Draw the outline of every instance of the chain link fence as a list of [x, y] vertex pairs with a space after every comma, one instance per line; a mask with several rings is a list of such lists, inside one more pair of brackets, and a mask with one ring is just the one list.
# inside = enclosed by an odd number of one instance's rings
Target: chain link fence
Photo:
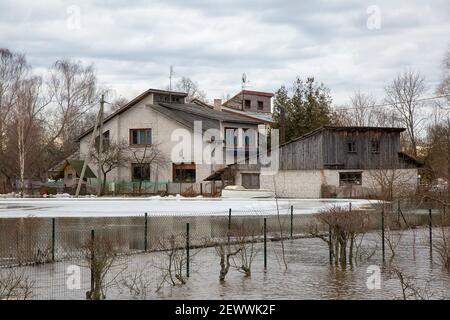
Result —
[[[146, 298], [150, 291], [159, 292], [168, 287], [185, 284], [190, 276], [206, 266], [216, 268], [220, 279], [225, 278], [230, 267], [249, 275], [253, 268], [261, 271], [274, 264], [282, 265], [285, 254], [284, 241], [300, 241], [304, 238], [322, 235], [326, 238], [330, 227], [313, 214], [298, 214], [292, 206], [273, 210], [231, 211], [181, 215], [177, 212], [160, 214], [155, 211], [130, 217], [0, 218], [0, 276], [3, 284], [0, 288], [0, 297], [4, 299], [91, 299], [114, 298]], [[394, 227], [394, 222], [398, 224], [398, 228], [413, 228], [430, 225], [430, 215], [412, 210], [392, 209], [383, 217], [383, 209], [379, 207], [365, 208], [370, 217], [367, 229], [377, 230]], [[437, 219], [443, 212], [434, 210]]]

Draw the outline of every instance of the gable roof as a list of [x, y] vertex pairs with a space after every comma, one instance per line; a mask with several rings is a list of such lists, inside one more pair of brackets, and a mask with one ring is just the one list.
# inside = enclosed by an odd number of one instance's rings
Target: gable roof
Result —
[[[182, 92], [170, 91], [166, 90], [154, 89], [150, 88], [136, 97], [120, 108], [105, 118], [103, 123], [106, 123], [112, 119], [116, 116], [124, 112], [141, 101], [147, 97], [151, 94], [155, 93], [160, 94], [169, 94], [182, 97], [186, 97], [187, 93]], [[94, 127], [91, 127], [91, 128], [82, 133], [81, 135], [77, 137], [76, 141], [80, 141], [83, 137], [87, 135], [91, 132], [93, 131]]]
[[255, 119], [216, 110], [196, 104], [178, 104], [160, 103], [158, 104], [148, 105], [155, 110], [180, 123], [191, 129], [194, 129], [194, 121], [202, 121], [202, 130], [215, 129], [220, 129], [220, 121], [232, 123], [249, 124], [256, 125], [264, 122], [261, 120]]
[[[81, 177], [81, 172], [84, 164], [84, 160], [71, 159], [67, 159], [50, 169], [49, 171], [53, 177], [57, 179], [60, 178], [64, 178], [64, 171], [66, 167], [70, 165], [75, 171], [77, 175], [77, 177]], [[96, 176], [88, 165], [85, 172], [84, 178], [97, 178]]]
[[[209, 128], [220, 128], [220, 121], [235, 123], [250, 124], [262, 124], [265, 122], [259, 119], [242, 116], [212, 109], [208, 107], [197, 104], [187, 104], [161, 103], [148, 105], [157, 111], [190, 128], [193, 128], [193, 124], [195, 120], [199, 121], [203, 121], [203, 129], [206, 130]], [[141, 101], [151, 93], [168, 93], [175, 94], [185, 97], [187, 93], [173, 92], [161, 90], [150, 89], [138, 96], [128, 103], [112, 114], [105, 118], [104, 123], [108, 122], [116, 116], [124, 112]], [[94, 127], [92, 127], [77, 138], [77, 142], [93, 131]]]
[[228, 105], [226, 104], [232, 101], [237, 97], [241, 96], [242, 95], [252, 95], [266, 97], [272, 98], [274, 95], [273, 93], [267, 92], [258, 91], [246, 90], [242, 90], [236, 94], [232, 97], [224, 102], [222, 105]]

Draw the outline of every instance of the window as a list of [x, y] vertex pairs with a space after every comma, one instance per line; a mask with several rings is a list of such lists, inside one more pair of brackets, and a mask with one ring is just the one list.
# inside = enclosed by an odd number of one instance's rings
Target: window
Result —
[[140, 146], [151, 145], [152, 141], [152, 132], [150, 128], [146, 129], [130, 129], [130, 144], [136, 146]]
[[143, 164], [136, 163], [132, 163], [132, 180], [150, 180], [150, 167], [149, 163], [141, 163]]
[[244, 142], [244, 146], [251, 146], [253, 144], [254, 134], [254, 129], [250, 129], [246, 128], [244, 129], [243, 130]]
[[374, 154], [378, 154], [380, 151], [380, 144], [379, 140], [378, 140], [375, 139], [371, 141], [371, 152]]
[[248, 99], [244, 100], [244, 105], [246, 109], [250, 109], [251, 105], [251, 100], [246, 100]]
[[356, 142], [353, 140], [349, 140], [347, 143], [347, 152], [350, 153], [356, 153]]
[[264, 105], [263, 101], [258, 101], [257, 103], [258, 105], [257, 106], [258, 110], [263, 110], [264, 109]]
[[71, 173], [70, 172], [67, 176], [67, 179], [70, 180], [73, 178], [73, 174]]
[[339, 182], [340, 186], [355, 185], [361, 185], [362, 183], [362, 173], [360, 172], [340, 172], [339, 175]]
[[[103, 133], [103, 148], [104, 150], [108, 148], [110, 144], [110, 131], [108, 130]], [[99, 146], [99, 136], [97, 136], [95, 140], [95, 148], [98, 152]]]
[[195, 182], [196, 174], [195, 164], [193, 163], [184, 163], [180, 164], [173, 164], [173, 181], [176, 182], [182, 182], [191, 183]]
[[225, 128], [225, 140], [226, 146], [237, 146], [237, 128]]

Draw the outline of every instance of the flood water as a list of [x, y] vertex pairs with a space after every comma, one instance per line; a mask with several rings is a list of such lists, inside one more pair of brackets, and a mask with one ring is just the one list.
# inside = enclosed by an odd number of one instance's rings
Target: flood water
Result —
[[[106, 293], [106, 299], [285, 299], [402, 299], [401, 285], [398, 278], [385, 271], [381, 272], [381, 288], [369, 290], [366, 283], [369, 276], [367, 269], [371, 264], [383, 268], [379, 233], [374, 232], [365, 235], [360, 251], [362, 258], [355, 258], [358, 262], [344, 270], [329, 264], [328, 246], [323, 240], [315, 238], [306, 238], [284, 241], [288, 270], [284, 268], [281, 252], [281, 242], [269, 242], [267, 251], [268, 255], [268, 268], [264, 272], [262, 244], [256, 244], [257, 254], [253, 262], [251, 278], [231, 268], [224, 283], [219, 283], [219, 259], [214, 248], [191, 250], [192, 259], [190, 276], [186, 285], [174, 286], [166, 286], [157, 293], [155, 291], [161, 281], [160, 270], [154, 267], [154, 260], [161, 258], [162, 253], [135, 254], [119, 258], [115, 269], [108, 275], [109, 283]], [[450, 274], [442, 269], [436, 251], [431, 262], [427, 229], [417, 229], [393, 233], [392, 238], [400, 241], [393, 262], [405, 277], [411, 278], [414, 286], [428, 299], [450, 299]], [[34, 281], [33, 299], [84, 299], [90, 283], [89, 272], [84, 261], [76, 260], [20, 268]], [[81, 265], [81, 288], [69, 290], [66, 285], [68, 277], [66, 268], [72, 264]], [[129, 282], [137, 270], [140, 275], [140, 286], [145, 294], [133, 295], [124, 284], [124, 280]], [[389, 260], [389, 248], [385, 256]]]

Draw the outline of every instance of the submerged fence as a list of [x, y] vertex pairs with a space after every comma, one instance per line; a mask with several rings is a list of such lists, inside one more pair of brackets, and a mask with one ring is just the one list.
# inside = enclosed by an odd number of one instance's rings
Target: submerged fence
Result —
[[[295, 214], [292, 206], [279, 212], [259, 211], [232, 211], [193, 215], [180, 215], [179, 213], [159, 215], [148, 213], [131, 217], [17, 218], [0, 218], [0, 270], [17, 270], [16, 274], [22, 281], [29, 280], [33, 288], [25, 298], [46, 299], [83, 298], [103, 298], [96, 284], [102, 276], [102, 270], [96, 270], [96, 265], [109, 264], [107, 281], [115, 282], [121, 280], [129, 294], [136, 294], [138, 283], [142, 286], [142, 272], [164, 274], [154, 285], [158, 288], [166, 283], [182, 283], [194, 272], [199, 256], [204, 256], [208, 262], [217, 266], [219, 258], [226, 260], [241, 255], [241, 262], [251, 263], [257, 251], [261, 256], [264, 270], [270, 268], [270, 264], [275, 258], [268, 253], [268, 244], [281, 241], [321, 235], [331, 240], [330, 227], [325, 223], [319, 222], [313, 214]], [[384, 233], [386, 225], [392, 228], [396, 215], [403, 226], [430, 226], [430, 249], [432, 249], [431, 215], [421, 215], [391, 212], [388, 220], [382, 211], [370, 211], [367, 228], [373, 230], [383, 230], [382, 239], [385, 239]], [[75, 275], [80, 276], [81, 283], [75, 283], [76, 290], [72, 290], [69, 283], [70, 277]], [[122, 278], [121, 266], [126, 266], [128, 277]], [[333, 249], [330, 244], [330, 264], [333, 258]], [[242, 272], [248, 272], [242, 264]]]

